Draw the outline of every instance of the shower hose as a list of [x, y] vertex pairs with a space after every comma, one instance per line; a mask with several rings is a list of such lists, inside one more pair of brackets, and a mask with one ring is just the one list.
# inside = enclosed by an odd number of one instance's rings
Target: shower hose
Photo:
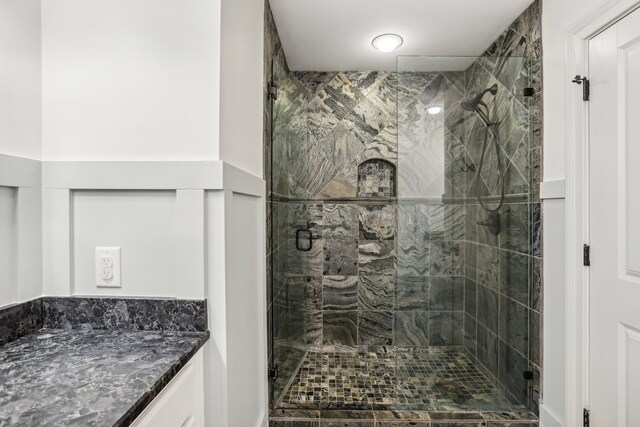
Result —
[[[505, 197], [505, 188], [504, 171], [502, 165], [501, 148], [498, 142], [497, 130], [495, 134], [492, 130], [493, 124], [486, 124], [486, 130], [484, 137], [482, 152], [476, 176], [476, 196], [479, 203], [482, 208], [489, 212], [497, 212], [503, 205]], [[486, 206], [483, 202], [480, 193], [480, 187], [479, 182], [481, 178], [481, 173], [483, 169], [486, 152], [489, 144], [489, 137], [490, 133], [493, 136], [496, 152], [498, 167], [498, 175], [500, 186], [500, 198], [498, 206], [492, 209]]]

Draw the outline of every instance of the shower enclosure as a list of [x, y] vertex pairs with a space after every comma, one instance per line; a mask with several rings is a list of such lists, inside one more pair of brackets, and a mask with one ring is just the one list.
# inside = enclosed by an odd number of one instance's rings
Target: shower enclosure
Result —
[[277, 87], [277, 97], [271, 100], [270, 192], [269, 351], [271, 404], [274, 408], [321, 407], [360, 409], [386, 408], [433, 411], [503, 411], [534, 410], [539, 372], [539, 226], [540, 206], [536, 190], [539, 173], [539, 71], [529, 55], [462, 57], [398, 57], [396, 72], [289, 72], [281, 51], [272, 62], [272, 84]]

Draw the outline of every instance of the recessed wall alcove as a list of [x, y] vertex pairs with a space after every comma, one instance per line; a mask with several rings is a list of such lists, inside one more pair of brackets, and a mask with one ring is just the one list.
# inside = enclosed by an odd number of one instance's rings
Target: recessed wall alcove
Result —
[[396, 167], [391, 162], [381, 159], [371, 159], [363, 162], [358, 165], [358, 179], [357, 188], [359, 197], [396, 197]]

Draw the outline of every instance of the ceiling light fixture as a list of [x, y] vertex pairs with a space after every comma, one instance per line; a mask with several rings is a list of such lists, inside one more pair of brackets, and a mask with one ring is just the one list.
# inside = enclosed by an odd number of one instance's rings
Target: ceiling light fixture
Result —
[[373, 47], [382, 52], [390, 52], [400, 47], [403, 43], [402, 37], [396, 34], [389, 33], [387, 34], [383, 34], [378, 36], [373, 39], [372, 44]]
[[433, 105], [426, 108], [427, 112], [431, 115], [436, 115], [442, 112], [443, 111], [443, 107], [440, 105]]

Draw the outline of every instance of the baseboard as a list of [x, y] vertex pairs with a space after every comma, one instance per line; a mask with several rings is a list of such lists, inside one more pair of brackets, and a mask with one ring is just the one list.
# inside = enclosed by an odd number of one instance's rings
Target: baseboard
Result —
[[544, 404], [540, 404], [540, 427], [564, 427], [563, 423], [558, 416], [544, 406]]

